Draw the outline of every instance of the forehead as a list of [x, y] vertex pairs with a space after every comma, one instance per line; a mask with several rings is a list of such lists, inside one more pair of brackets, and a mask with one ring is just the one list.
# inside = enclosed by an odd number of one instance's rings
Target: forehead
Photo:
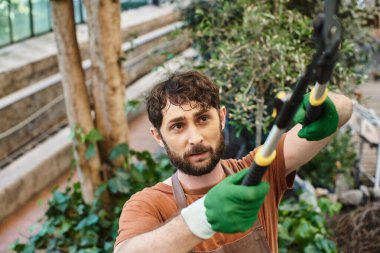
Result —
[[164, 109], [162, 109], [163, 120], [163, 124], [170, 122], [170, 121], [179, 117], [191, 117], [196, 114], [211, 110], [212, 109], [203, 108], [197, 102], [193, 101], [190, 102], [182, 105], [178, 105], [172, 104], [168, 101]]

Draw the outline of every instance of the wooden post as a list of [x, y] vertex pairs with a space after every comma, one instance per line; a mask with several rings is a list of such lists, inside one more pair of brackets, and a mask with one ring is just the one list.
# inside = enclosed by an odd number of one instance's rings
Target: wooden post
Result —
[[[52, 0], [51, 5], [53, 21], [53, 28], [55, 33], [55, 37], [58, 50], [58, 60], [64, 91], [66, 108], [69, 124], [72, 129], [82, 128], [85, 134], [90, 132], [94, 127], [85, 81], [84, 72], [82, 68], [80, 54], [76, 36], [74, 16], [73, 5], [73, 1], [61, 0]], [[101, 181], [100, 174], [101, 164], [97, 151], [96, 155], [89, 159], [85, 158], [86, 146], [77, 137], [73, 139], [74, 149], [74, 155], [76, 159], [78, 173], [82, 188], [83, 197], [86, 203], [92, 202], [96, 187], [100, 185]]]
[[[111, 150], [118, 144], [128, 142], [128, 128], [126, 116], [124, 112], [125, 98], [125, 89], [121, 59], [122, 59], [121, 36], [120, 20], [121, 16], [120, 9], [120, 2], [116, 0], [112, 1], [108, 0], [85, 0], [84, 2], [87, 12], [87, 20], [89, 35], [89, 47], [92, 66], [91, 78], [92, 82], [94, 102], [96, 114], [96, 126], [104, 137], [104, 141], [99, 147], [102, 161], [106, 161]], [[113, 161], [114, 165], [120, 165], [120, 161]]]

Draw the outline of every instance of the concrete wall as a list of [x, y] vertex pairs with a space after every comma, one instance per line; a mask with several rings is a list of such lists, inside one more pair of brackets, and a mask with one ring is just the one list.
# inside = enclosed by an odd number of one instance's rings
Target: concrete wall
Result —
[[[12, 45], [0, 50], [0, 98], [38, 81], [42, 80], [50, 75], [58, 72], [58, 64], [56, 55], [57, 51], [55, 46], [54, 33], [45, 34], [45, 35]], [[127, 41], [151, 31], [172, 23], [179, 20], [179, 13], [174, 10], [174, 7], [164, 7], [159, 10], [149, 6], [139, 9], [146, 9], [147, 11], [151, 10], [151, 16], [142, 20], [134, 15], [140, 10], [133, 10], [122, 13], [122, 37], [123, 41]], [[88, 37], [86, 25], [77, 25], [77, 38], [80, 45], [81, 55], [83, 60], [88, 58]]]
[[42, 190], [70, 168], [72, 162], [71, 155], [71, 145], [68, 139], [69, 129], [61, 132], [59, 138], [51, 138], [46, 142], [36, 147], [28, 153], [13, 163], [10, 167], [0, 171], [0, 200], [2, 204], [0, 206], [0, 221], [16, 210], [26, 202], [32, 196]]
[[[4, 136], [0, 136], [0, 160], [3, 160], [11, 154], [18, 151], [22, 146], [44, 133], [50, 129], [59, 127], [64, 122], [66, 122], [66, 115], [63, 97], [63, 92], [62, 85], [58, 82], [57, 84], [49, 87], [12, 105], [0, 110], [3, 119], [5, 119], [0, 126], [0, 132]], [[189, 46], [189, 40], [184, 36], [178, 36], [174, 39], [169, 36], [164, 36], [145, 45], [140, 49], [133, 50], [130, 54], [131, 58], [127, 53], [127, 61], [123, 64], [126, 75], [125, 74], [126, 87], [134, 81], [148, 72], [153, 68], [161, 64], [167, 60], [167, 53], [176, 54]], [[34, 118], [29, 123], [28, 118]], [[24, 120], [28, 124], [21, 124]], [[8, 129], [9, 134], [5, 134]]]
[[[63, 88], [58, 80], [55, 84], [0, 110], [2, 121], [0, 125], [0, 168], [12, 161], [18, 154], [24, 152], [21, 148], [31, 141], [39, 138], [48, 131], [56, 129], [66, 122], [66, 118], [63, 97]], [[125, 71], [125, 85], [127, 86], [154, 68], [167, 60], [167, 53], [176, 54], [188, 47], [190, 42], [186, 36], [173, 36], [169, 34], [153, 40], [126, 53], [126, 60], [123, 64]], [[0, 88], [0, 97], [12, 92], [41, 80], [57, 72], [57, 62], [54, 50], [50, 50], [50, 55], [46, 54], [44, 58], [15, 69], [4, 70], [0, 75]], [[179, 20], [179, 14], [172, 8], [167, 8], [155, 14], [143, 15], [139, 12], [150, 12], [152, 7], [146, 7], [146, 9], [134, 10], [135, 15], [122, 15], [123, 41], [130, 41], [132, 37], [150, 32]], [[86, 27], [80, 26], [77, 32], [78, 39], [81, 43], [81, 53], [85, 59], [88, 55]], [[40, 44], [45, 42], [47, 48], [52, 48], [51, 42], [52, 33], [48, 39], [40, 38]], [[126, 18], [135, 17], [134, 22], [129, 22]], [[0, 63], [0, 70], [5, 67]], [[139, 21], [140, 16], [146, 18]], [[45, 55], [41, 53], [37, 58]], [[91, 71], [87, 70], [86, 76]]]
[[[34, 148], [0, 171], [0, 209], [0, 222], [21, 206], [33, 196], [49, 185], [72, 166], [72, 160], [71, 143], [68, 137], [70, 133], [69, 127], [66, 127], [57, 133], [40, 143]], [[179, 55], [165, 63], [163, 68], [152, 71], [140, 78], [127, 88], [125, 96], [127, 100], [138, 99], [142, 98], [144, 94], [153, 88], [156, 83], [165, 77], [167, 71], [175, 71], [187, 62], [192, 61], [195, 56], [195, 52], [191, 49], [187, 49]], [[128, 117], [129, 122], [133, 117]]]

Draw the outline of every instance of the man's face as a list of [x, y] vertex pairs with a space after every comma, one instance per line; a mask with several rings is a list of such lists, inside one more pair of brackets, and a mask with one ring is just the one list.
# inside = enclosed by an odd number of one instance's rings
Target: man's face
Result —
[[224, 128], [225, 108], [219, 110], [212, 108], [207, 110], [203, 110], [195, 104], [178, 106], [168, 103], [166, 107], [162, 110], [163, 115], [163, 119], [159, 135], [161, 145], [164, 146], [173, 165], [179, 170], [186, 174], [194, 176], [198, 176], [206, 174], [212, 171], [219, 161], [224, 151], [224, 141], [222, 131], [223, 126]]

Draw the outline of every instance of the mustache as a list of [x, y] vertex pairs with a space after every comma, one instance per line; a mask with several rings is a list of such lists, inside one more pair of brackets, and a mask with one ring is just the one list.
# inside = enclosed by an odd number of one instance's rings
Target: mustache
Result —
[[208, 147], [202, 144], [196, 144], [189, 150], [184, 153], [184, 158], [187, 158], [192, 155], [208, 152], [212, 152], [212, 148], [210, 147]]

